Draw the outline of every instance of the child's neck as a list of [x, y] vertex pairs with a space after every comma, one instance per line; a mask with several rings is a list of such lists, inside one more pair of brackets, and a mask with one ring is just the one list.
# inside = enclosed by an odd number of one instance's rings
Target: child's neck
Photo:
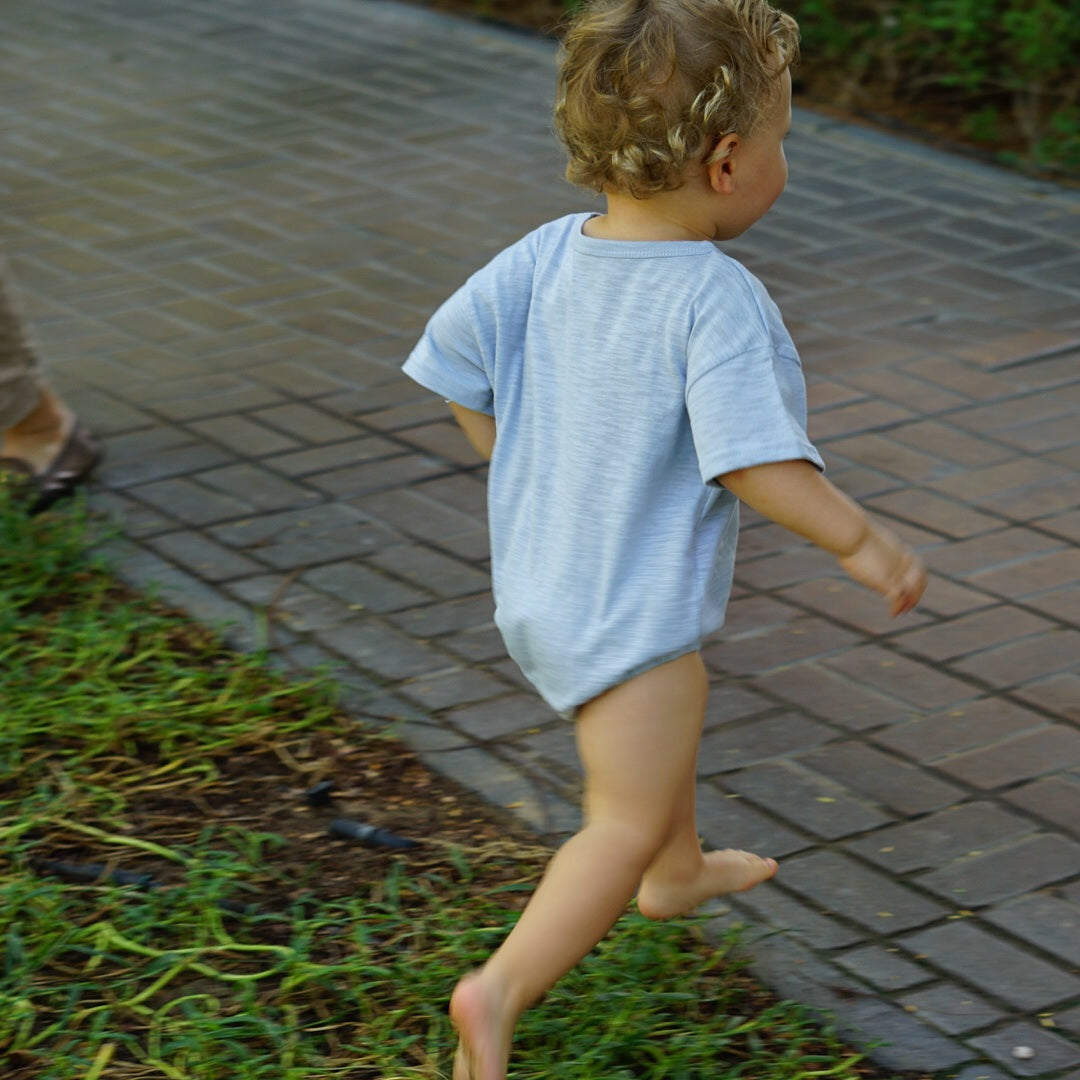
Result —
[[699, 225], [694, 214], [682, 197], [682, 188], [641, 199], [618, 193], [606, 193], [607, 213], [588, 219], [583, 230], [585, 235], [599, 239], [627, 241], [648, 241], [657, 242], [710, 240], [711, 236]]

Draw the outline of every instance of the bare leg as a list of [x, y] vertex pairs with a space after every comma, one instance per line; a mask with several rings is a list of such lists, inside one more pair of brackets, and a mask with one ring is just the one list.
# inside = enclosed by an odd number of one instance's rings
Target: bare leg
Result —
[[453, 1080], [505, 1080], [513, 1029], [522, 1011], [545, 992], [607, 933], [633, 896], [645, 872], [666, 844], [685, 839], [675, 820], [685, 810], [685, 791], [692, 785], [707, 688], [700, 656], [693, 653], [651, 670], [592, 701], [582, 708], [577, 724], [578, 744], [586, 776], [585, 827], [558, 851], [516, 927], [483, 969], [459, 982], [449, 1007], [460, 1036]]
[[735, 892], [745, 891], [772, 877], [777, 871], [777, 861], [736, 849], [702, 852], [698, 836], [695, 805], [695, 783], [692, 775], [690, 781], [682, 788], [671, 831], [662, 849], [645, 872], [638, 895], [638, 908], [647, 918], [665, 919], [688, 913], [710, 898]]

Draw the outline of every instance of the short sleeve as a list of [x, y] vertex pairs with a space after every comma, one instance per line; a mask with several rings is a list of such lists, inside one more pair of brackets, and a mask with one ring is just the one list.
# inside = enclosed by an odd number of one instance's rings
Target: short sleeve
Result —
[[803, 458], [823, 470], [823, 460], [805, 433], [806, 413], [805, 387], [796, 351], [769, 345], [731, 357], [718, 358], [712, 366], [700, 370], [687, 387], [686, 403], [695, 447], [703, 480], [708, 483], [734, 469]]
[[686, 405], [703, 480], [707, 483], [732, 470], [791, 460], [807, 460], [823, 471], [825, 464], [806, 434], [807, 409], [805, 383], [798, 354], [778, 309], [761, 282], [733, 259], [718, 265], [727, 272], [722, 280], [714, 282], [698, 302], [688, 345]]
[[494, 405], [492, 382], [484, 363], [485, 349], [475, 330], [469, 314], [469, 293], [467, 284], [442, 305], [430, 320], [422, 337], [406, 361], [403, 370], [413, 380], [448, 400], [472, 410], [493, 415]]

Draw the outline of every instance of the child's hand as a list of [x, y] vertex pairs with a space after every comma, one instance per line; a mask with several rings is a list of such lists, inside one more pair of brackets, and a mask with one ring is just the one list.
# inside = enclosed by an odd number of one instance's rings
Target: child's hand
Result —
[[870, 523], [865, 539], [853, 554], [839, 559], [839, 564], [852, 579], [883, 595], [890, 602], [891, 616], [899, 616], [914, 608], [925, 590], [927, 579], [925, 568], [918, 556], [894, 534], [876, 523]]

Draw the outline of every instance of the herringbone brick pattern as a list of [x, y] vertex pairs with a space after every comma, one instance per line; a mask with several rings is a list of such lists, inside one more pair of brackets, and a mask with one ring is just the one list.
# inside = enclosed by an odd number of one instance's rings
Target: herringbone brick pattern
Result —
[[[592, 204], [564, 185], [548, 118], [554, 48], [548, 43], [373, 0], [8, 0], [0, 43], [0, 230], [56, 382], [108, 444], [94, 500], [124, 523], [124, 572], [135, 582], [155, 581], [201, 619], [232, 622], [238, 644], [255, 641], [254, 612], [268, 607], [275, 645], [302, 666], [335, 661], [358, 712], [392, 720], [432, 763], [554, 835], [574, 828], [578, 777], [571, 734], [525, 687], [492, 628], [482, 467], [432, 398], [399, 375], [399, 366], [433, 307], [486, 258], [538, 222]], [[790, 142], [791, 187], [767, 219], [731, 247], [774, 291], [805, 358], [815, 436], [835, 481], [887, 519], [925, 553], [933, 579], [920, 612], [895, 624], [816, 552], [764, 521], [747, 522], [728, 627], [706, 649], [716, 683], [701, 760], [701, 822], [710, 842], [755, 847], [784, 857], [780, 877], [717, 915], [783, 931], [753, 945], [759, 968], [786, 994], [829, 1007], [890, 1066], [975, 1076], [1077, 1077], [1080, 1064], [1080, 552], [1080, 196], [1073, 192], [800, 110]], [[1018, 1042], [1036, 1049], [1030, 1061], [1011, 1055]]]

